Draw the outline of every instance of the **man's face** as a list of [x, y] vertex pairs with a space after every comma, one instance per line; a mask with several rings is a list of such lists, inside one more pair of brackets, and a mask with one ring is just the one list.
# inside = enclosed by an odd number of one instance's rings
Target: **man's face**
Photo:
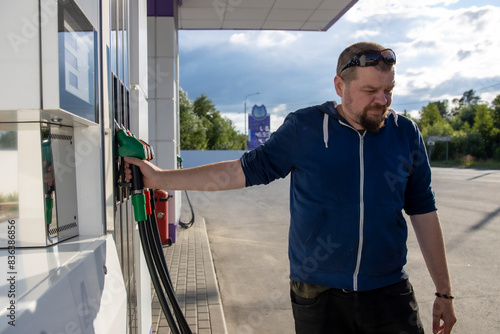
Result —
[[341, 109], [342, 116], [354, 127], [359, 130], [365, 129], [371, 132], [378, 132], [383, 125], [387, 114], [388, 109], [392, 101], [392, 92], [395, 85], [395, 75], [394, 71], [384, 72], [377, 69], [376, 67], [371, 66], [369, 67], [357, 67], [357, 79], [354, 80], [347, 84], [340, 78], [336, 76], [336, 90], [342, 100]]

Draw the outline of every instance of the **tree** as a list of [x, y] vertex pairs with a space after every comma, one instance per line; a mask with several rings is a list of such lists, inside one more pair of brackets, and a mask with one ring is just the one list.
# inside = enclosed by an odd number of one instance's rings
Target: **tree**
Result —
[[474, 131], [467, 131], [462, 130], [458, 131], [455, 131], [452, 137], [451, 151], [455, 158], [470, 155], [477, 158], [482, 158], [486, 155], [486, 151], [484, 141], [479, 133]]
[[497, 95], [495, 99], [492, 102], [491, 114], [493, 119], [494, 129], [496, 129], [496, 135], [494, 135], [494, 137], [492, 151], [493, 152], [492, 156], [495, 160], [500, 161], [500, 95]]
[[433, 104], [437, 107], [442, 118], [444, 118], [448, 116], [448, 100], [442, 100], [431, 102]]
[[485, 158], [492, 157], [495, 151], [499, 147], [498, 143], [498, 139], [500, 130], [495, 127], [493, 118], [492, 114], [492, 110], [485, 105], [479, 105], [476, 111], [475, 122], [472, 131], [478, 132], [481, 136], [485, 144]]
[[212, 150], [242, 150], [246, 149], [246, 136], [237, 133], [233, 126], [232, 121], [221, 116], [220, 112], [217, 112], [212, 115], [211, 125], [207, 132], [209, 140], [208, 144], [208, 148]]
[[207, 130], [202, 121], [194, 111], [193, 105], [189, 99], [186, 92], [181, 89], [179, 91], [180, 123], [180, 148], [186, 150], [205, 150], [207, 147]]
[[[493, 100], [489, 108], [487, 104], [480, 102], [480, 97], [476, 95], [475, 91], [471, 89], [463, 93], [462, 98], [453, 100], [453, 107], [451, 113], [446, 113], [447, 107], [447, 101], [430, 102], [427, 106], [423, 107], [420, 113], [420, 118], [417, 122], [425, 139], [430, 136], [452, 136], [452, 141], [449, 145], [451, 158], [462, 158], [468, 156], [479, 159], [491, 159], [500, 160], [500, 94]], [[432, 153], [433, 159], [440, 159], [444, 158], [446, 145], [438, 141], [432, 149]]]
[[479, 96], [475, 95], [475, 91], [471, 89], [471, 90], [464, 92], [462, 97], [458, 100], [457, 98], [453, 99], [453, 103], [455, 106], [452, 110], [452, 116], [455, 116], [455, 118], [452, 122], [453, 128], [456, 130], [462, 129], [466, 122], [471, 128], [474, 124], [475, 110], [480, 100]]
[[247, 150], [246, 135], [240, 134], [236, 131], [232, 121], [223, 116], [216, 108], [212, 101], [204, 94], [197, 98], [192, 104], [184, 91], [180, 96], [180, 117], [181, 149], [212, 150]]
[[435, 123], [439, 123], [443, 121], [442, 117], [437, 105], [434, 103], [429, 103], [427, 106], [423, 107], [420, 113], [421, 119], [420, 125], [423, 127], [427, 126], [431, 126], [435, 124]]
[[211, 118], [216, 111], [215, 105], [213, 103], [204, 93], [200, 97], [196, 98], [193, 104], [193, 109], [196, 115], [201, 119], [206, 119], [211, 120]]
[[462, 97], [459, 99], [455, 99], [454, 98], [453, 103], [458, 105], [458, 109], [469, 106], [470, 105], [476, 104], [480, 101], [480, 97], [476, 95], [475, 91], [472, 88], [471, 90], [464, 92]]
[[477, 105], [468, 105], [470, 106], [463, 107], [457, 112], [455, 117], [452, 122], [453, 127], [456, 131], [461, 129], [465, 130], [474, 126], [476, 110]]
[[479, 105], [476, 110], [474, 124], [471, 130], [479, 132], [484, 139], [490, 138], [493, 134], [494, 126], [493, 120], [490, 109], [485, 105]]
[[492, 116], [495, 128], [500, 129], [500, 95], [497, 95], [495, 99], [492, 102]]
[[[422, 135], [425, 139], [430, 136], [452, 136], [453, 130], [450, 124], [443, 119], [436, 103], [429, 103], [427, 106], [423, 107], [420, 113], [421, 118], [420, 124]], [[440, 160], [441, 159], [445, 159], [446, 155], [446, 147], [447, 143], [443, 142], [437, 142], [432, 149], [432, 158]]]

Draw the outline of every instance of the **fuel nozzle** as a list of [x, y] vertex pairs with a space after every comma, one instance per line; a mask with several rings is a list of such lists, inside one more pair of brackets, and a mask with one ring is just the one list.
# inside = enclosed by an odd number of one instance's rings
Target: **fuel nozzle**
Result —
[[154, 159], [154, 151], [152, 147], [147, 143], [144, 141], [140, 139], [139, 140], [144, 146], [146, 150], [147, 156], [147, 160], [149, 161]]
[[[146, 143], [138, 139], [127, 130], [122, 127], [115, 122], [115, 135], [119, 146], [118, 149], [118, 155], [121, 157], [133, 157], [145, 160], [149, 160], [153, 159], [153, 149]], [[147, 219], [146, 206], [146, 199], [144, 193], [144, 188], [141, 171], [139, 167], [135, 165], [131, 165], [132, 175], [131, 189], [135, 220], [138, 221], [144, 221]]]
[[118, 155], [122, 157], [133, 157], [138, 158], [144, 160], [149, 160], [148, 147], [139, 140], [133, 136], [128, 134], [126, 130], [121, 127], [115, 122], [115, 133], [119, 146], [118, 151]]

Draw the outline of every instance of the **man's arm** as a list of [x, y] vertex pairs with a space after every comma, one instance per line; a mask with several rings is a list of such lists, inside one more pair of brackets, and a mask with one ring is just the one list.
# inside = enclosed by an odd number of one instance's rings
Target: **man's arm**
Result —
[[136, 165], [140, 168], [143, 175], [144, 186], [148, 188], [155, 189], [182, 190], [216, 191], [223, 190], [237, 189], [245, 187], [245, 177], [240, 160], [235, 160], [222, 162], [191, 168], [175, 170], [162, 170], [149, 162], [134, 158], [125, 157], [126, 167], [125, 171], [126, 177], [125, 181], [128, 182], [132, 179], [130, 164]]
[[[448, 295], [452, 295], [452, 290], [450, 277], [447, 263], [445, 247], [443, 235], [437, 211], [434, 211], [429, 213], [409, 216], [411, 220], [421, 250], [428, 269], [436, 288], [436, 292]], [[452, 328], [456, 321], [456, 317], [452, 300], [436, 297], [433, 308], [433, 333], [440, 333], [447, 334], [451, 333]], [[440, 326], [440, 320], [444, 322]]]

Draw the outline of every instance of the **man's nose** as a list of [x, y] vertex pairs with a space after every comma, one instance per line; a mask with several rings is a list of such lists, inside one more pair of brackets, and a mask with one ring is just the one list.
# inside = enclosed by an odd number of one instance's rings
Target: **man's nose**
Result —
[[374, 102], [381, 105], [387, 105], [389, 99], [385, 92], [380, 92], [375, 95], [375, 97]]

